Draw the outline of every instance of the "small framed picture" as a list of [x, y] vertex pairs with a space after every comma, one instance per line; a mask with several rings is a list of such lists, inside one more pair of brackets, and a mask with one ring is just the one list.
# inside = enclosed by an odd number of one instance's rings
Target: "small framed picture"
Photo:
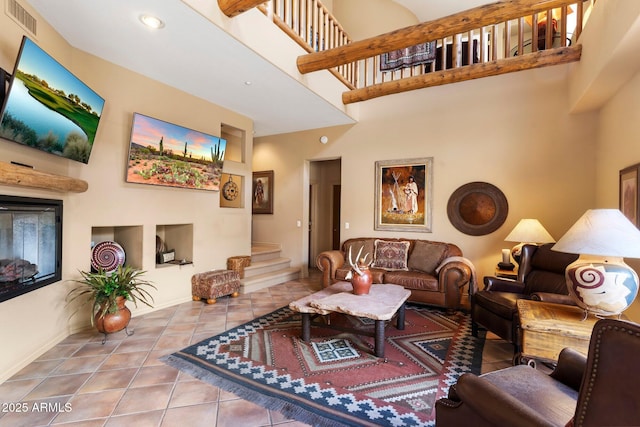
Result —
[[255, 214], [273, 214], [274, 189], [274, 170], [266, 171], [253, 172], [252, 213]]
[[639, 226], [640, 196], [639, 198], [640, 180], [640, 163], [626, 168], [620, 171], [619, 184], [619, 207], [623, 214], [637, 227]]

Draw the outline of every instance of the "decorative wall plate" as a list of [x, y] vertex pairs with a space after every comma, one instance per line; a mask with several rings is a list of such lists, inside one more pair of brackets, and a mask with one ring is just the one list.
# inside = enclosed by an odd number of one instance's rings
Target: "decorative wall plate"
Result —
[[226, 182], [223, 186], [223, 197], [227, 200], [232, 201], [236, 199], [239, 193], [239, 189], [237, 185], [233, 180], [233, 176], [229, 174], [229, 181]]
[[505, 222], [508, 212], [508, 202], [503, 192], [493, 185], [485, 182], [471, 182], [460, 187], [452, 193], [447, 206], [447, 213], [450, 221], [455, 228], [466, 234], [476, 236], [489, 234], [497, 229]]
[[113, 241], [104, 241], [95, 245], [92, 250], [91, 265], [96, 270], [102, 269], [107, 272], [110, 272], [115, 270], [125, 262], [125, 251], [119, 244]]

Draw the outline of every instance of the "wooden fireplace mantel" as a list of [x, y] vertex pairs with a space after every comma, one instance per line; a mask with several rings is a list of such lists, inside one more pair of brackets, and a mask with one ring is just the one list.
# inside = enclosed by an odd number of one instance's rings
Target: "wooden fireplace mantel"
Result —
[[88, 189], [88, 184], [86, 181], [74, 178], [38, 171], [28, 167], [16, 165], [4, 162], [0, 162], [0, 184], [5, 185], [12, 185], [36, 188], [65, 192], [75, 192], [79, 193], [84, 192]]

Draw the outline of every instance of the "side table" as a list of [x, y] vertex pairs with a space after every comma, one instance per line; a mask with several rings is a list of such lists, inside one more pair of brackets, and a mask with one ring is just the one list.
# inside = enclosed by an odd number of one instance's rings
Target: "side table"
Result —
[[576, 306], [520, 299], [516, 302], [520, 321], [519, 334], [521, 354], [519, 356], [520, 360], [530, 358], [555, 363], [562, 349], [566, 347], [570, 347], [587, 356], [593, 326], [600, 319], [591, 313], [584, 320], [584, 310]]
[[504, 270], [497, 267], [496, 266], [495, 275], [496, 277], [505, 278], [509, 279], [516, 280], [518, 275], [518, 271], [517, 267], [512, 270]]

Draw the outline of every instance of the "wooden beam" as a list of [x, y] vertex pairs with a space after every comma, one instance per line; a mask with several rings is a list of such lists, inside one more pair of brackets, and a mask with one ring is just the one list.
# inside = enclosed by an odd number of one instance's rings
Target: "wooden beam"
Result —
[[373, 85], [365, 88], [344, 92], [342, 98], [343, 104], [348, 104], [367, 100], [387, 95], [425, 88], [514, 72], [519, 71], [579, 61], [581, 56], [582, 45], [546, 50], [509, 58], [452, 69], [428, 73], [421, 75]]
[[300, 56], [296, 59], [298, 70], [303, 74], [315, 71], [331, 68], [399, 49], [465, 32], [539, 12], [575, 3], [576, 0], [503, 0], [498, 2], [485, 5], [435, 20], [422, 23], [363, 40], [353, 42], [347, 45]]
[[88, 188], [88, 183], [82, 180], [38, 171], [28, 167], [19, 166], [4, 162], [0, 162], [0, 184], [20, 186], [44, 189], [65, 192], [85, 192]]
[[265, 2], [265, 0], [218, 0], [218, 5], [221, 10], [225, 15], [229, 17], [233, 17], [238, 15], [251, 9]]

